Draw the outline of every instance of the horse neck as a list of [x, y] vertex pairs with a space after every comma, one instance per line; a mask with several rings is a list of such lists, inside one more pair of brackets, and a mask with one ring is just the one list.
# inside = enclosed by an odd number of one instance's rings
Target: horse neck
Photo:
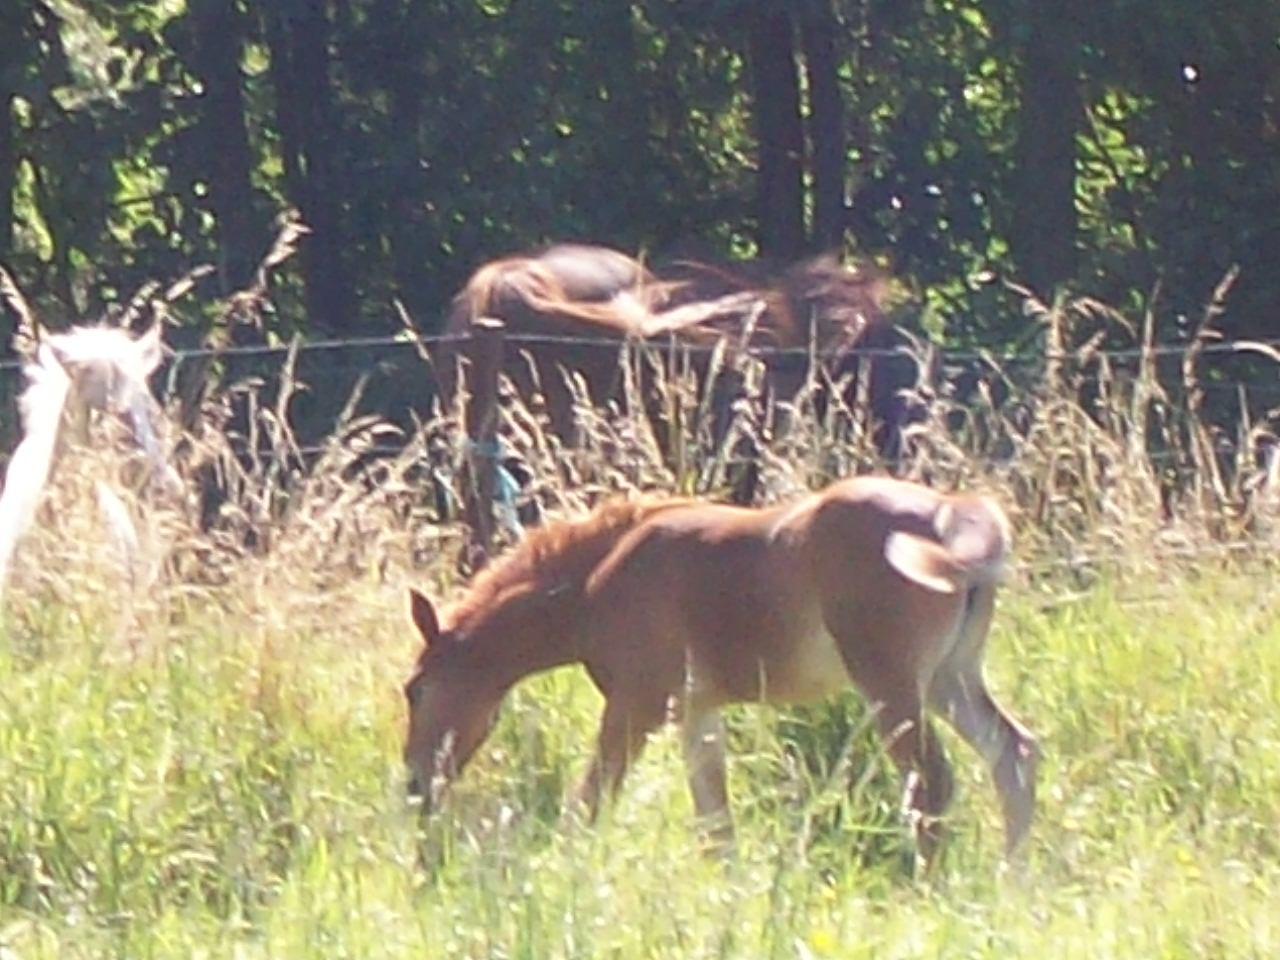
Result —
[[559, 594], [554, 591], [527, 594], [505, 602], [502, 608], [494, 610], [480, 622], [466, 642], [466, 661], [473, 681], [490, 688], [495, 695], [502, 695], [511, 687], [528, 676], [582, 660], [580, 611], [583, 606], [579, 589], [572, 589]]
[[583, 590], [590, 575], [621, 538], [654, 513], [685, 503], [679, 499], [654, 501], [618, 502], [602, 507], [586, 520], [558, 524], [533, 534], [513, 558], [481, 578], [455, 614], [455, 624], [469, 637], [470, 654], [478, 668], [507, 686], [532, 673], [581, 660], [579, 638], [583, 629]]

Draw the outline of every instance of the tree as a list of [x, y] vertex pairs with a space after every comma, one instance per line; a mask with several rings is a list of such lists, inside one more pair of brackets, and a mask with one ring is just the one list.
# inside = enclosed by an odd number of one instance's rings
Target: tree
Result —
[[844, 128], [844, 107], [839, 75], [839, 23], [828, 0], [804, 0], [799, 15], [800, 29], [809, 101], [808, 122], [813, 188], [811, 244], [820, 249], [837, 249], [843, 245], [845, 222], [846, 142]]
[[1079, 5], [1071, 0], [1033, 0], [1025, 5], [1020, 33], [1024, 38], [1017, 55], [1020, 91], [1011, 244], [1022, 281], [1046, 299], [1056, 286], [1075, 277], [1077, 232], [1076, 199], [1077, 139], [1081, 130], [1082, 111], [1079, 97], [1081, 41]]
[[430, 32], [430, 24], [422, 4], [403, 0], [383, 0], [376, 6], [372, 19], [377, 28], [375, 36], [385, 33], [380, 46], [380, 76], [389, 94], [389, 130], [395, 132], [386, 156], [389, 176], [399, 197], [384, 205], [393, 264], [395, 291], [415, 317], [430, 312], [424, 265], [430, 247], [425, 192], [423, 131], [429, 86], [420, 51], [415, 49], [417, 39]]
[[793, 24], [785, 6], [775, 2], [760, 2], [749, 15], [749, 53], [756, 139], [758, 243], [763, 254], [785, 260], [797, 257], [806, 249], [803, 185], [805, 151]]
[[14, 200], [17, 178], [16, 120], [14, 114], [19, 89], [26, 44], [26, 18], [22, 13], [20, 0], [1, 0], [0, 5], [0, 19], [10, 26], [0, 36], [0, 263], [7, 263], [11, 261], [14, 226]]
[[233, 0], [189, 0], [187, 26], [191, 48], [191, 64], [202, 85], [198, 120], [200, 155], [206, 164], [208, 180], [208, 206], [215, 219], [224, 292], [242, 289], [250, 279], [265, 240], [258, 223], [254, 193], [251, 184], [253, 159], [245, 121], [245, 108], [240, 67], [245, 19]]
[[1211, 18], [1195, 0], [1151, 4], [1128, 0], [668, 0], [279, 0], [267, 5], [238, 0], [0, 0], [0, 251], [32, 298], [52, 320], [98, 314], [141, 284], [211, 258], [223, 267], [225, 287], [238, 286], [263, 248], [268, 217], [296, 206], [313, 233], [279, 279], [281, 328], [335, 334], [383, 323], [396, 296], [429, 328], [466, 274], [485, 259], [559, 239], [594, 239], [660, 258], [677, 250], [715, 255], [769, 254], [782, 260], [845, 244], [885, 260], [924, 297], [934, 331], [949, 338], [1000, 342], [1021, 332], [997, 284], [979, 288], [966, 281], [980, 269], [1023, 280], [1045, 297], [1064, 282], [1132, 310], [1158, 280], [1171, 312], [1193, 314], [1230, 263], [1243, 268], [1220, 324], [1233, 335], [1267, 335], [1280, 285], [1274, 210], [1280, 199], [1280, 75], [1275, 68], [1280, 5], [1230, 0]]
[[302, 0], [281, 0], [263, 12], [276, 97], [275, 104], [287, 190], [312, 234], [303, 245], [301, 254], [308, 328], [330, 335], [350, 331], [356, 323], [355, 292], [346, 260], [347, 241], [342, 212], [341, 141], [334, 108], [330, 62], [330, 27], [326, 4]]

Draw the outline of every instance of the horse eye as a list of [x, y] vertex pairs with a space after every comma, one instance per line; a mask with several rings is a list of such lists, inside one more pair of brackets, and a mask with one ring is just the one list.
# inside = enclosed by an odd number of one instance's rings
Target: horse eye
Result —
[[421, 698], [422, 690], [422, 684], [413, 683], [408, 686], [404, 692], [410, 706], [416, 708]]

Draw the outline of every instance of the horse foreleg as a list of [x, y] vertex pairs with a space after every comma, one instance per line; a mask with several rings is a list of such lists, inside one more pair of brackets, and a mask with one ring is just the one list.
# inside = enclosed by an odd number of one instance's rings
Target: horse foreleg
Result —
[[577, 805], [584, 810], [588, 821], [595, 822], [606, 795], [610, 800], [615, 796], [629, 767], [640, 756], [649, 735], [662, 721], [661, 710], [655, 714], [609, 700], [606, 705], [598, 735], [595, 755], [577, 793]]
[[876, 722], [888, 752], [903, 777], [902, 811], [912, 831], [918, 855], [926, 866], [932, 865], [943, 833], [942, 817], [950, 803], [954, 790], [954, 778], [943, 746], [932, 724], [924, 717], [921, 697], [915, 694], [913, 684], [878, 685], [880, 690], [867, 690], [869, 700], [876, 705]]
[[714, 851], [721, 854], [731, 853], [735, 844], [732, 817], [729, 805], [726, 776], [725, 733], [721, 717], [715, 709], [687, 713], [682, 724], [681, 737], [689, 785], [697, 815]]

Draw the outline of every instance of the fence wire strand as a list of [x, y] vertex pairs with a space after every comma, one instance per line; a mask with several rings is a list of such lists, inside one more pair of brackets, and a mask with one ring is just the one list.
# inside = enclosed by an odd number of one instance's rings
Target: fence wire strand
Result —
[[[950, 348], [931, 342], [925, 344], [941, 364], [977, 362], [1013, 366], [1077, 359], [1093, 362], [1103, 359], [1114, 361], [1132, 360], [1147, 356], [1161, 357], [1181, 356], [1194, 347], [1200, 355], [1240, 355], [1280, 351], [1280, 339], [1223, 341], [1195, 345], [1192, 341], [1158, 344], [1147, 347], [1101, 348], [1094, 350], [1028, 350], [1000, 352], [993, 350]], [[436, 334], [409, 336], [401, 334], [301, 340], [295, 345], [300, 354], [381, 349], [419, 349], [468, 342], [470, 334]], [[717, 349], [716, 345], [687, 343], [673, 335], [668, 338], [632, 339], [573, 335], [506, 332], [504, 341], [511, 344], [579, 346], [618, 349], [627, 344], [658, 350], [676, 349], [694, 354], [709, 354]], [[283, 356], [296, 347], [291, 342], [180, 348], [169, 351], [173, 362], [240, 357]], [[806, 347], [748, 347], [746, 353], [757, 358], [814, 356], [820, 359], [848, 356], [874, 358], [900, 357], [913, 352], [906, 346], [863, 348], [855, 346], [840, 350], [812, 350]], [[25, 364], [21, 359], [0, 360], [0, 371], [18, 370]]]

